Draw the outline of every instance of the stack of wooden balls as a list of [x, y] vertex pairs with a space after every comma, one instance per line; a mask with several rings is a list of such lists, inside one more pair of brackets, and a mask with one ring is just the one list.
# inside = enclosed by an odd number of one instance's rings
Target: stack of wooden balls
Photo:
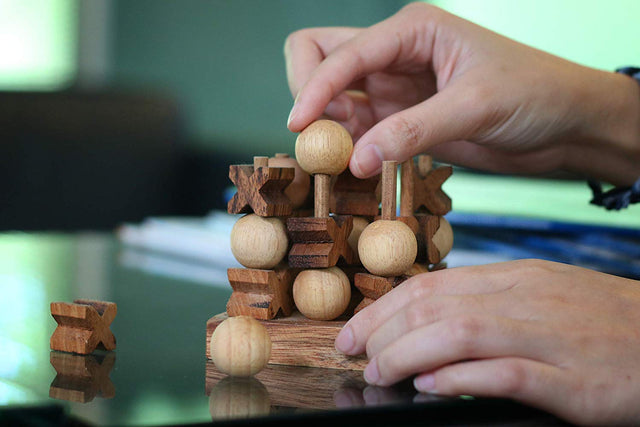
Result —
[[[295, 148], [296, 158], [303, 170], [314, 176], [315, 181], [314, 208], [314, 215], [318, 218], [325, 218], [329, 216], [329, 197], [331, 177], [341, 174], [348, 166], [353, 146], [351, 137], [347, 130], [338, 123], [327, 120], [320, 120], [311, 124], [300, 133], [297, 139]], [[351, 298], [351, 284], [346, 274], [338, 266], [328, 268], [304, 270], [298, 274], [293, 286], [293, 296], [296, 307], [305, 317], [314, 320], [332, 320], [344, 313], [348, 306]]]

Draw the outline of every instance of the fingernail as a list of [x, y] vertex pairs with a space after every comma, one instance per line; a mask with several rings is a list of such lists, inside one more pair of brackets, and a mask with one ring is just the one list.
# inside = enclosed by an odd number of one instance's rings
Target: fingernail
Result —
[[374, 144], [370, 144], [354, 153], [354, 163], [361, 176], [370, 176], [375, 175], [381, 171], [383, 157], [380, 148]]
[[435, 387], [435, 378], [433, 374], [426, 374], [417, 376], [414, 380], [414, 386], [418, 391], [425, 392], [434, 393], [436, 392]]
[[294, 119], [297, 112], [297, 111], [296, 107], [298, 102], [299, 96], [299, 91], [294, 100], [293, 106], [289, 114], [287, 122], [287, 127], [288, 127], [293, 119]]
[[287, 126], [288, 128], [291, 122], [294, 118], [296, 113], [296, 106], [295, 103], [291, 110], [288, 117], [287, 124]]
[[353, 348], [355, 344], [355, 340], [352, 328], [349, 326], [345, 326], [340, 332], [336, 338], [335, 345], [336, 349], [341, 352], [345, 354], [349, 354], [349, 353]]
[[376, 385], [380, 378], [380, 376], [377, 364], [377, 358], [374, 358], [370, 360], [363, 373], [365, 381], [370, 384]]
[[371, 405], [376, 405], [382, 402], [382, 398], [380, 388], [376, 386], [367, 386], [363, 391], [363, 397], [366, 404]]

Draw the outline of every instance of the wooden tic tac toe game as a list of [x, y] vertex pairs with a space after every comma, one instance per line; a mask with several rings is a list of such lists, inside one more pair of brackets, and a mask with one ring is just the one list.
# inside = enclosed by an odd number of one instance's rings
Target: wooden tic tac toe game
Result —
[[234, 357], [231, 341], [243, 341], [243, 351], [258, 354], [258, 365], [244, 371], [221, 369], [226, 372], [251, 375], [268, 363], [272, 364], [362, 371], [367, 363], [365, 357], [346, 356], [335, 350], [334, 339], [350, 317], [413, 275], [447, 267], [442, 261], [452, 247], [453, 231], [443, 216], [451, 210], [451, 200], [440, 188], [453, 171], [450, 166], [433, 168], [429, 156], [422, 156], [402, 163], [400, 174], [400, 211], [396, 217], [397, 162], [384, 161], [381, 176], [363, 180], [355, 178], [348, 169], [353, 143], [347, 131], [339, 123], [321, 119], [307, 127], [296, 139], [296, 160], [280, 154], [273, 158], [255, 157], [253, 165], [231, 165], [229, 175], [238, 190], [227, 206], [230, 214], [246, 214], [237, 221], [231, 233], [232, 253], [245, 268], [228, 268], [228, 280], [233, 290], [225, 312], [214, 316], [207, 321], [207, 358], [211, 359], [211, 337], [218, 326], [229, 317], [250, 316], [265, 327], [251, 327], [252, 319], [242, 323], [245, 330], [218, 332], [216, 353], [223, 352], [228, 361]]

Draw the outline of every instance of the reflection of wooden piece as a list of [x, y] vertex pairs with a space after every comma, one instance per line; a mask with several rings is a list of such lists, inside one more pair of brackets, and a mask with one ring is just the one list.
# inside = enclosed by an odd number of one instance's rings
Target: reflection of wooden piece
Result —
[[[367, 386], [362, 376], [362, 372], [357, 370], [329, 369], [276, 365], [269, 365], [251, 380], [258, 381], [267, 389], [271, 406], [316, 409], [336, 409], [334, 395], [340, 390], [356, 390], [361, 393]], [[216, 392], [216, 403], [220, 400], [220, 389], [227, 390], [229, 386], [223, 383], [237, 380], [227, 377], [215, 367], [213, 363], [207, 360], [206, 367], [205, 392], [210, 396]]]
[[353, 176], [348, 168], [342, 174], [338, 175], [335, 181], [331, 195], [331, 211], [337, 214], [342, 214], [366, 216], [374, 216], [378, 214], [379, 204], [375, 194], [376, 188], [380, 179], [380, 175], [367, 179], [359, 179]]
[[352, 216], [335, 216], [324, 218], [288, 218], [287, 227], [290, 239], [293, 245], [288, 256], [289, 265], [294, 268], [325, 268], [335, 266], [341, 256], [348, 264], [353, 263], [354, 259], [353, 252], [348, 244], [348, 238], [352, 229]]
[[364, 298], [360, 304], [355, 308], [354, 313], [356, 313], [372, 303], [383, 295], [387, 293], [408, 278], [406, 275], [393, 277], [383, 277], [365, 273], [359, 273], [355, 275], [354, 285], [362, 294]]
[[[364, 356], [349, 356], [339, 353], [335, 348], [335, 338], [346, 322], [345, 317], [332, 321], [315, 321], [306, 318], [295, 311], [291, 316], [282, 319], [264, 320], [259, 320], [266, 327], [272, 342], [270, 364], [346, 369], [356, 369], [363, 370], [367, 362]], [[213, 332], [220, 323], [228, 317], [225, 312], [209, 319], [207, 323], [206, 344], [207, 358], [211, 358], [209, 348], [209, 343]]]
[[418, 161], [419, 164], [417, 172], [414, 160], [408, 160], [402, 164], [401, 181], [401, 216], [408, 216], [415, 212], [419, 211], [423, 208], [433, 215], [442, 216], [451, 211], [451, 199], [442, 190], [442, 186], [452, 173], [452, 168], [448, 166], [439, 167], [435, 169], [431, 169], [431, 159], [427, 156], [419, 156]]
[[[226, 377], [209, 362], [207, 362], [206, 373], [208, 382], [206, 388], [207, 393], [209, 396], [209, 410], [212, 420], [239, 419], [256, 417], [269, 415], [271, 408], [271, 404], [269, 394], [266, 387], [258, 380], [253, 377]], [[208, 378], [210, 370], [221, 376], [216, 378], [215, 384], [207, 386], [214, 381]]]
[[260, 319], [271, 319], [279, 315], [288, 316], [292, 313], [294, 306], [292, 292], [293, 281], [295, 277], [296, 271], [288, 268], [277, 268], [273, 270], [266, 270], [231, 268], [226, 271], [233, 292], [227, 304], [227, 312], [231, 316], [245, 315]]
[[285, 216], [292, 213], [292, 205], [284, 191], [294, 178], [295, 172], [294, 168], [276, 168], [268, 167], [268, 157], [255, 157], [253, 165], [230, 165], [229, 177], [237, 188], [237, 192], [228, 203], [228, 212], [233, 214], [253, 212], [261, 216]]
[[295, 281], [293, 287], [293, 296], [296, 308], [307, 318], [315, 320], [332, 320], [343, 314], [349, 305], [351, 298], [351, 285], [347, 276], [339, 267], [332, 267], [325, 269], [311, 269], [300, 272]]
[[271, 352], [271, 341], [266, 329], [258, 320], [248, 316], [229, 317], [216, 327], [210, 340], [210, 352], [212, 360], [221, 371], [233, 376], [247, 377], [253, 375], [263, 369], [268, 363]]
[[117, 307], [115, 303], [89, 300], [75, 300], [74, 303], [54, 302], [50, 304], [51, 313], [58, 325], [51, 337], [50, 342], [51, 349], [61, 351], [83, 354], [89, 354], [99, 347], [106, 350], [114, 350], [116, 346], [116, 340], [109, 328], [117, 313]]
[[109, 399], [115, 396], [115, 388], [109, 377], [111, 371], [115, 363], [115, 353], [111, 352], [100, 355], [79, 355], [52, 351], [50, 355], [50, 362], [57, 373], [49, 389], [49, 396], [55, 399], [86, 403], [92, 401], [99, 393], [102, 398]]

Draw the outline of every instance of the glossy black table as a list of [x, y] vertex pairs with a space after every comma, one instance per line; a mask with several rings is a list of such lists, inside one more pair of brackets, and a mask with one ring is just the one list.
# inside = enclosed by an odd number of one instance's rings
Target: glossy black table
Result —
[[[560, 424], [558, 420], [548, 414], [508, 401], [465, 398], [447, 399], [415, 393], [409, 381], [389, 388], [368, 387], [358, 372], [275, 366], [270, 366], [252, 379], [225, 378], [205, 357], [205, 325], [208, 318], [224, 310], [230, 291], [223, 266], [163, 255], [154, 255], [122, 246], [113, 235], [80, 233], [71, 235], [8, 233], [0, 237], [0, 424], [55, 425], [159, 425], [218, 423], [298, 424], [312, 420], [329, 423], [365, 425], [453, 425], [484, 424], [515, 425]], [[110, 328], [118, 339], [116, 352], [81, 356], [49, 351], [49, 339], [56, 325], [50, 314], [49, 304], [53, 301], [71, 301], [79, 297], [117, 302], [119, 312]]]

